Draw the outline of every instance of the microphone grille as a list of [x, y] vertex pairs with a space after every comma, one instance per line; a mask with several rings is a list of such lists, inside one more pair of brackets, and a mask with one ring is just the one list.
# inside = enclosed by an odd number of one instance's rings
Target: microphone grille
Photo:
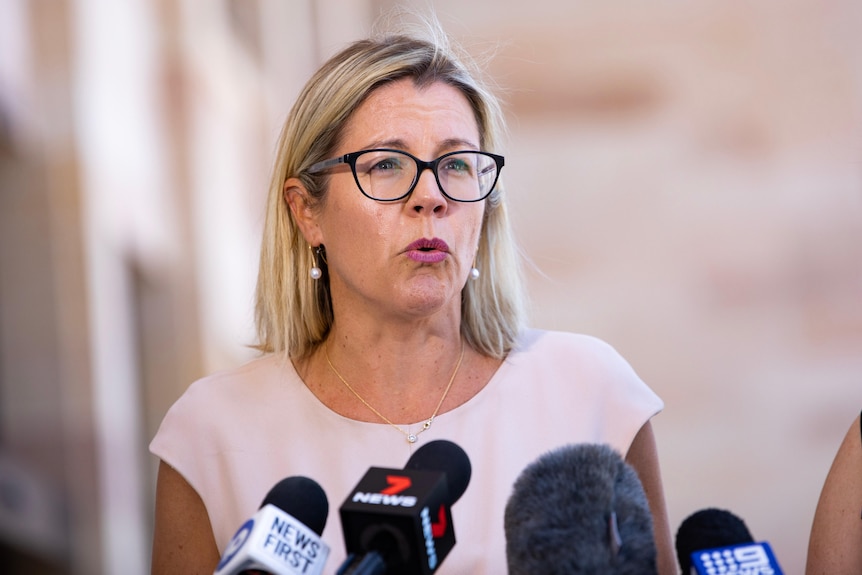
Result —
[[327, 496], [320, 485], [315, 481], [309, 478], [301, 476], [292, 476], [281, 480], [269, 490], [260, 507], [270, 504], [275, 506], [294, 517], [304, 525], [318, 534], [321, 535], [326, 523], [329, 508]]
[[676, 548], [677, 558], [684, 573], [688, 573], [691, 568], [691, 554], [701, 550], [755, 542], [744, 521], [729, 511], [716, 508], [705, 508], [690, 515], [681, 523], [676, 535]]
[[454, 504], [465, 492], [470, 480], [472, 471], [470, 460], [465, 451], [459, 445], [447, 440], [435, 440], [421, 446], [412, 454], [404, 468], [413, 470], [426, 471], [437, 471], [445, 473], [450, 500], [449, 505]]

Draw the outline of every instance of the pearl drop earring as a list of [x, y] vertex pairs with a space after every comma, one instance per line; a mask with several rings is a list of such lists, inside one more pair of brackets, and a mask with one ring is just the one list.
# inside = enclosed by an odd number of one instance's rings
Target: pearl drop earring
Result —
[[312, 248], [309, 244], [309, 249], [314, 251], [315, 265], [309, 270], [309, 274], [312, 279], [318, 280], [322, 277], [323, 273], [319, 265], [319, 261], [321, 254], [322, 246], [317, 246], [316, 248]]
[[470, 277], [473, 281], [474, 280], [478, 279], [480, 275], [480, 271], [479, 270], [475, 265], [475, 259], [474, 261], [470, 271]]

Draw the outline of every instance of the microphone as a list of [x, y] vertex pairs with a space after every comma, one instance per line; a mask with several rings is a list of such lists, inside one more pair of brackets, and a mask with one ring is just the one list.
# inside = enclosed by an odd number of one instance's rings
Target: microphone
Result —
[[228, 544], [213, 575], [234, 575], [260, 573], [275, 575], [321, 575], [329, 552], [329, 547], [320, 537], [325, 525], [328, 513], [328, 500], [323, 490], [317, 482], [306, 477], [292, 476], [281, 480], [266, 495], [258, 512], [241, 526]]
[[784, 575], [768, 543], [755, 541], [743, 520], [727, 510], [715, 508], [706, 508], [692, 514], [681, 523], [676, 535], [676, 548], [677, 558], [684, 575], [713, 575], [723, 573], [743, 573], [747, 575]]
[[648, 575], [657, 573], [657, 552], [653, 532], [652, 517], [643, 487], [634, 469], [610, 446], [602, 444], [565, 445], [543, 455], [524, 469], [515, 482], [505, 509], [504, 521], [508, 575], [587, 575]]
[[402, 470], [373, 467], [368, 470], [341, 506], [340, 515], [348, 556], [335, 575], [381, 575], [388, 573], [427, 575], [434, 573], [456, 543], [450, 508], [461, 496], [468, 486], [471, 474], [471, 466], [467, 454], [457, 445], [447, 440], [435, 440], [424, 445], [414, 452]]

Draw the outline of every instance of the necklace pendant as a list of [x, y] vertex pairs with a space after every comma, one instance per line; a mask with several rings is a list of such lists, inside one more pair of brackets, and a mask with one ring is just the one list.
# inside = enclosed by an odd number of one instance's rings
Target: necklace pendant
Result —
[[412, 444], [416, 442], [417, 440], [417, 435], [411, 433], [407, 435], [407, 441]]

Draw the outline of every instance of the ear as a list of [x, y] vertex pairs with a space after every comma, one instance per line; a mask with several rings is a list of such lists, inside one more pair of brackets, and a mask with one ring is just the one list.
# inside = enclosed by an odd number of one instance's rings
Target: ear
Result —
[[318, 222], [318, 214], [312, 207], [312, 201], [309, 193], [299, 178], [290, 178], [285, 181], [283, 188], [283, 197], [292, 213], [299, 228], [309, 245], [314, 246], [324, 243], [323, 234]]

